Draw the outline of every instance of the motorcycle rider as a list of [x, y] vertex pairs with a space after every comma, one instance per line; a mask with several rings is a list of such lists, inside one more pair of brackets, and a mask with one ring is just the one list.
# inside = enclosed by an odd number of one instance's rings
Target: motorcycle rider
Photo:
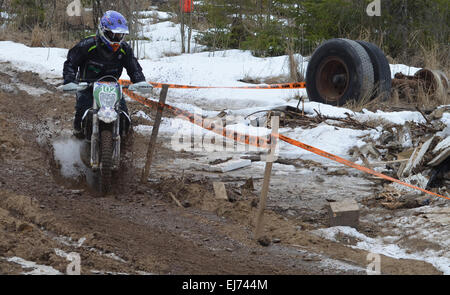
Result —
[[[132, 83], [129, 90], [137, 90], [141, 87], [147, 89], [151, 89], [151, 86], [147, 83], [141, 67], [136, 58], [130, 45], [124, 41], [124, 37], [129, 33], [127, 22], [123, 15], [115, 11], [107, 11], [101, 18], [96, 35], [88, 37], [81, 41], [71, 49], [69, 51], [64, 66], [63, 72], [64, 84], [61, 88], [65, 91], [72, 91], [76, 90], [78, 86], [76, 82], [93, 82], [102, 77], [109, 75], [119, 79], [125, 67]], [[74, 126], [73, 134], [78, 138], [82, 138], [81, 122], [85, 111], [93, 106], [93, 101], [92, 86], [86, 89], [77, 92], [76, 99]], [[128, 114], [128, 110], [123, 96], [120, 102], [120, 109]]]

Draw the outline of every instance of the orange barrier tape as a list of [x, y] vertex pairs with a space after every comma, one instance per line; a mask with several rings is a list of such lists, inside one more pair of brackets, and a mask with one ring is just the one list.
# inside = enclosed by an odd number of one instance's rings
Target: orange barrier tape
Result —
[[[200, 117], [188, 112], [172, 106], [164, 104], [163, 107], [178, 116], [182, 116], [188, 119], [192, 123], [223, 136], [231, 139], [235, 141], [263, 148], [270, 148], [271, 135], [270, 134], [265, 138], [234, 132], [231, 133], [224, 128], [214, 126], [214, 123], [209, 122]], [[279, 139], [285, 142], [334, 161], [356, 169], [379, 177], [423, 192], [431, 195], [450, 200], [450, 198], [441, 195], [401, 181], [352, 162], [338, 156], [326, 152], [317, 148], [313, 147], [280, 134], [277, 135]], [[123, 89], [124, 93], [133, 99], [151, 108], [155, 109], [161, 104], [159, 103], [145, 98], [127, 89]], [[132, 83], [122, 79], [120, 84], [127, 85]]]
[[[163, 107], [171, 112], [175, 115], [186, 119], [192, 123], [201, 127], [205, 129], [209, 130], [222, 136], [241, 143], [254, 146], [261, 148], [270, 148], [270, 134], [265, 138], [263, 138], [246, 134], [242, 134], [234, 131], [230, 131], [225, 128], [218, 126], [213, 122], [203, 119], [201, 116], [193, 114], [175, 107], [165, 104], [164, 103]], [[132, 92], [127, 89], [123, 89], [124, 93], [131, 98], [151, 108], [156, 109], [161, 103], [147, 99], [136, 94]]]
[[293, 145], [309, 151], [318, 155], [340, 163], [345, 165], [356, 169], [379, 177], [414, 189], [419, 190], [425, 193], [432, 195], [450, 200], [450, 198], [446, 197], [430, 191], [428, 191], [419, 187], [406, 183], [394, 178], [385, 175], [375, 171], [347, 160], [319, 149], [300, 142], [287, 137], [283, 135], [279, 134], [278, 137], [281, 140]]
[[[153, 85], [154, 88], [162, 88], [163, 85], [167, 85], [171, 88], [186, 89], [215, 89], [219, 88], [232, 89], [301, 89], [306, 88], [306, 83], [304, 82], [289, 83], [277, 84], [273, 84], [261, 86], [248, 86], [232, 87], [222, 86], [224, 87], [216, 86], [192, 86], [188, 85], [170, 84], [151, 82], [147, 82]], [[128, 80], [121, 80], [118, 82], [124, 82], [128, 83]]]

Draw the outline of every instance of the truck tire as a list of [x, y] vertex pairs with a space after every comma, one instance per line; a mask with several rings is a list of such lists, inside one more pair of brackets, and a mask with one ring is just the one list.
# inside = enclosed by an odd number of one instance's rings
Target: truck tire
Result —
[[374, 84], [374, 73], [371, 60], [365, 49], [355, 41], [346, 39], [332, 39], [326, 41], [317, 48], [312, 55], [307, 68], [306, 79], [306, 84], [308, 96], [310, 100], [333, 105], [342, 106], [349, 100], [358, 100], [371, 96]]
[[388, 61], [382, 50], [374, 44], [364, 41], [355, 41], [359, 44], [365, 49], [369, 56], [371, 60], [374, 71], [374, 84], [375, 88], [372, 98], [373, 99], [379, 96], [382, 101], [386, 101], [390, 98], [392, 82], [390, 66]]

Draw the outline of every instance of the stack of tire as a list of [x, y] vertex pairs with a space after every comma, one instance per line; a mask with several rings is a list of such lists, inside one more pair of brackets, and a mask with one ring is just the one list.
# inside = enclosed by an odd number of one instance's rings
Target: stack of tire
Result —
[[320, 45], [314, 52], [310, 59], [307, 69], [306, 77], [307, 91], [310, 100], [333, 105], [342, 106], [347, 102], [352, 100], [359, 101], [363, 100], [368, 102], [376, 97], [383, 101], [389, 99], [392, 85], [390, 66], [382, 50], [375, 45], [365, 41], [357, 41], [346, 39], [331, 39]]

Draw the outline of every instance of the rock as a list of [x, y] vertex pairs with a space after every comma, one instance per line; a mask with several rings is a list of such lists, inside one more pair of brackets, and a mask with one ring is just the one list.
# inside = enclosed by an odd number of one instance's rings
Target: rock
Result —
[[254, 208], [256, 208], [258, 206], [259, 200], [255, 198], [256, 199], [252, 199], [251, 203], [251, 207]]
[[326, 181], [325, 180], [319, 176], [316, 176], [316, 180], [318, 183], [322, 183]]
[[23, 223], [19, 225], [17, 229], [18, 232], [26, 232], [34, 230], [32, 229], [34, 228], [30, 225], [25, 223]]
[[266, 247], [270, 245], [271, 243], [270, 239], [266, 236], [262, 236], [264, 237], [260, 237], [258, 240], [258, 243], [262, 246]]
[[280, 239], [276, 238], [271, 241], [274, 243], [279, 243], [282, 241]]

